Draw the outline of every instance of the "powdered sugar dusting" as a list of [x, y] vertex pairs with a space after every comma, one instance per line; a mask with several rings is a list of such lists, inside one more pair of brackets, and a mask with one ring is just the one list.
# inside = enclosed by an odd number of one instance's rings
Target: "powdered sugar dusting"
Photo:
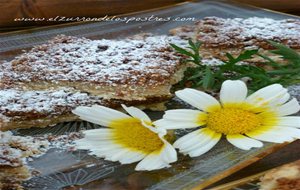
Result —
[[177, 69], [179, 65], [179, 56], [169, 47], [169, 43], [173, 41], [181, 41], [175, 37], [157, 36], [151, 36], [141, 40], [130, 39], [120, 40], [90, 40], [85, 38], [81, 38], [62, 36], [58, 36], [47, 44], [38, 46], [9, 62], [1, 64], [6, 71], [0, 74], [2, 78], [8, 77], [12, 80], [25, 81], [34, 81], [38, 80], [51, 81], [83, 81], [106, 85], [114, 85], [120, 83], [134, 85], [157, 85], [166, 82]]
[[40, 155], [44, 153], [48, 150], [49, 144], [49, 142], [44, 139], [38, 139], [34, 137], [27, 136], [25, 137], [19, 136], [15, 136], [10, 132], [1, 132], [0, 130], [0, 168], [1, 166], [5, 166], [18, 167], [24, 165], [26, 162], [26, 158]]
[[250, 46], [263, 47], [268, 48], [266, 40], [272, 40], [283, 43], [291, 47], [296, 48], [300, 48], [300, 20], [293, 19], [277, 20], [266, 18], [251, 17], [246, 19], [239, 18], [227, 19], [220, 18], [214, 17], [207, 17], [196, 24], [198, 31], [197, 36], [198, 40], [203, 41], [206, 46], [211, 47], [245, 47]]
[[25, 91], [14, 89], [6, 89], [0, 90], [0, 119], [6, 119], [6, 120], [10, 117], [24, 116], [24, 114], [29, 113], [33, 115], [57, 115], [62, 114], [66, 112], [70, 112], [74, 108], [79, 105], [91, 105], [97, 103], [101, 103], [100, 98], [90, 96], [86, 93], [75, 92], [71, 89], [63, 88], [63, 89], [43, 91]]

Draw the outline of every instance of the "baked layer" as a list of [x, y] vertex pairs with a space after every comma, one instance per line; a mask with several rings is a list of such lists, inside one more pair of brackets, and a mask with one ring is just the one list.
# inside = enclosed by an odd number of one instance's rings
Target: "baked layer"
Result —
[[96, 95], [97, 97], [105, 99], [117, 99], [129, 101], [133, 101], [137, 100], [142, 101], [155, 97], [160, 98], [160, 97], [171, 96], [170, 90], [172, 86], [180, 81], [184, 77], [184, 72], [189, 65], [184, 64], [177, 67], [177, 70], [170, 76], [168, 80], [161, 84], [157, 83], [156, 85], [147, 86], [146, 81], [144, 85], [140, 84], [141, 85], [118, 84], [110, 86], [93, 83], [85, 81], [79, 82], [81, 81], [30, 81], [32, 82], [24, 81], [10, 81], [12, 86], [17, 86], [21, 87], [26, 90], [37, 90], [58, 89], [62, 87], [72, 87], [82, 92], [87, 92], [90, 94]]
[[0, 190], [18, 190], [23, 189], [21, 183], [31, 177], [31, 173], [30, 169], [26, 165], [26, 158], [39, 155], [45, 152], [48, 146], [48, 141], [35, 138], [31, 137], [13, 136], [11, 132], [0, 132]]
[[85, 93], [77, 92], [70, 88], [65, 88], [61, 89], [40, 91], [26, 91], [14, 89], [4, 89], [0, 90], [0, 130], [4, 131], [17, 128], [44, 127], [63, 122], [76, 120], [78, 118], [70, 112], [78, 106], [90, 106], [96, 104], [114, 108], [119, 108], [121, 104], [125, 104], [129, 106], [133, 105], [139, 107], [151, 109], [163, 109], [162, 103], [170, 98], [172, 96], [149, 97], [144, 100], [137, 100], [128, 101], [116, 99], [105, 99]]
[[276, 169], [274, 169], [266, 173], [261, 179], [260, 186], [260, 190], [300, 190], [300, 160], [297, 161], [289, 164], [285, 165]]
[[[201, 54], [204, 59], [218, 59], [224, 61], [228, 60], [225, 53], [229, 53], [235, 56], [237, 56], [245, 50], [254, 49], [260, 49], [261, 53], [270, 54], [270, 57], [280, 62], [284, 61], [279, 56], [271, 54], [266, 50], [274, 49], [266, 40], [272, 40], [284, 44], [300, 52], [300, 20], [295, 19], [273, 20], [275, 19], [253, 17], [245, 19], [239, 18], [227, 19], [215, 17], [206, 17], [192, 25], [180, 27], [170, 30], [170, 34], [186, 39], [190, 38], [194, 40], [198, 40], [202, 42]], [[263, 62], [263, 58], [255, 57], [248, 62], [258, 63]]]
[[79, 90], [91, 93], [106, 98], [110, 98], [128, 100], [145, 99], [153, 96], [170, 95], [169, 92], [171, 85], [177, 83], [181, 78], [185, 67], [180, 61], [181, 57], [174, 52], [168, 43], [176, 41], [180, 42], [180, 38], [161, 36], [152, 36], [139, 40], [132, 39], [118, 40], [92, 40], [67, 36], [58, 36], [46, 44], [35, 47], [28, 52], [23, 54], [11, 61], [1, 64], [0, 80], [21, 85], [26, 89], [48, 89], [49, 87], [74, 87]]
[[0, 167], [0, 189], [3, 190], [22, 190], [24, 189], [21, 184], [24, 181], [31, 177], [31, 174], [29, 170], [26, 166], [22, 166], [20, 167], [15, 167], [17, 168], [9, 167]]

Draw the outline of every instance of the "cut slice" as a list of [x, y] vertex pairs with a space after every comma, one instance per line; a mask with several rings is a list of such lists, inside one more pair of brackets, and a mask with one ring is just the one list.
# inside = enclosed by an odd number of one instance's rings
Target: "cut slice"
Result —
[[45, 153], [49, 144], [47, 140], [41, 140], [31, 137], [13, 136], [11, 132], [0, 132], [0, 190], [19, 190], [23, 189], [21, 183], [28, 179], [32, 176], [31, 171], [26, 165], [26, 158], [33, 156], [41, 155], [41, 154]]
[[[277, 61], [283, 62], [279, 55], [271, 54], [267, 51], [274, 48], [266, 41], [269, 40], [279, 42], [292, 48], [299, 52], [300, 52], [300, 20], [295, 19], [273, 20], [275, 19], [253, 17], [245, 19], [239, 18], [227, 19], [215, 17], [206, 17], [192, 25], [179, 27], [169, 31], [173, 36], [178, 36], [184, 39], [190, 38], [194, 40], [200, 40], [203, 44], [201, 49], [201, 53], [204, 59], [218, 59], [223, 61], [227, 61], [226, 53], [229, 53], [235, 56], [237, 56], [245, 50], [256, 49], [260, 48], [260, 54], [268, 55], [273, 59]], [[259, 57], [255, 57], [248, 62], [260, 63], [264, 60]]]
[[80, 91], [87, 92], [105, 99], [114, 99], [128, 101], [145, 101], [149, 99], [165, 97], [171, 97], [170, 89], [172, 85], [180, 81], [187, 66], [186, 64], [181, 63], [181, 57], [175, 53], [169, 45], [170, 42], [181, 41], [179, 38], [163, 36], [152, 36], [141, 39], [109, 40], [91, 40], [84, 38], [71, 37], [62, 35], [50, 40], [49, 43], [37, 46], [32, 49], [28, 52], [21, 55], [11, 61], [1, 64], [0, 81], [13, 84], [18, 86], [22, 86], [25, 90], [43, 90], [51, 88], [73, 87]]
[[5, 89], [0, 90], [0, 131], [4, 131], [17, 128], [45, 127], [50, 125], [54, 125], [58, 123], [76, 120], [78, 117], [70, 112], [78, 106], [89, 106], [97, 104], [113, 108], [117, 108], [121, 107], [121, 104], [134, 105], [144, 109], [146, 108], [151, 109], [163, 109], [163, 107], [158, 107], [162, 102], [166, 101], [169, 97], [161, 97], [149, 98], [146, 100], [127, 101], [123, 100], [103, 99], [97, 96], [90, 95], [86, 93], [78, 92], [71, 88], [64, 88], [52, 90], [34, 91], [25, 91], [18, 89]]
[[264, 175], [261, 179], [260, 186], [260, 190], [300, 190], [300, 160], [287, 164], [275, 169], [271, 170]]

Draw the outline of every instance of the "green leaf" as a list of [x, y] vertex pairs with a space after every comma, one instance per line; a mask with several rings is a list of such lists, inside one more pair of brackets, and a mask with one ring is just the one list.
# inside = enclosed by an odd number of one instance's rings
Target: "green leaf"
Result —
[[207, 66], [205, 70], [205, 74], [203, 80], [203, 85], [204, 89], [208, 89], [212, 88], [212, 87], [214, 83], [214, 77], [211, 69], [210, 66]]
[[182, 54], [193, 57], [194, 55], [190, 52], [174, 44], [170, 44], [176, 51]]
[[275, 54], [281, 55], [283, 59], [289, 60], [290, 61], [295, 64], [300, 65], [300, 57], [299, 53], [292, 49], [282, 44], [277, 43], [269, 40], [268, 42], [277, 49], [275, 50], [270, 51]]
[[253, 54], [254, 55], [258, 53], [258, 50], [256, 49], [254, 50], [247, 50], [240, 54], [236, 59], [236, 60], [241, 61], [253, 58]]
[[275, 68], [279, 68], [280, 66], [280, 64], [279, 64], [269, 57], [261, 54], [259, 53], [257, 53], [257, 55], [266, 60], [267, 61], [269, 61], [264, 63], [268, 65], [269, 65]]
[[[190, 86], [205, 89], [211, 91], [219, 91], [223, 82], [226, 80], [239, 80], [245, 77], [247, 77], [251, 79], [248, 85], [249, 91], [254, 91], [271, 84], [276, 83], [280, 83], [283, 85], [290, 85], [300, 81], [300, 76], [298, 76], [300, 72], [300, 57], [298, 53], [284, 45], [271, 42], [277, 49], [271, 52], [281, 55], [288, 64], [282, 64], [277, 62], [266, 55], [258, 53], [258, 50], [247, 50], [243, 52], [235, 58], [229, 53], [225, 53], [229, 61], [225, 61], [223, 65], [211, 66], [201, 64], [201, 57], [199, 52], [201, 44], [200, 42], [194, 42], [190, 39], [188, 42], [189, 47], [183, 48], [179, 47], [174, 44], [170, 44], [176, 51], [189, 57], [184, 60], [186, 62], [192, 62], [196, 64], [196, 66], [188, 68], [186, 72], [183, 80], [180, 84], [184, 85], [187, 84]], [[247, 62], [255, 56], [256, 55], [264, 59], [266, 64], [270, 70], [265, 70], [265, 68], [254, 65], [241, 65], [236, 63], [243, 61]]]
[[228, 63], [234, 62], [235, 58], [229, 53], [226, 53], [227, 58], [229, 59]]

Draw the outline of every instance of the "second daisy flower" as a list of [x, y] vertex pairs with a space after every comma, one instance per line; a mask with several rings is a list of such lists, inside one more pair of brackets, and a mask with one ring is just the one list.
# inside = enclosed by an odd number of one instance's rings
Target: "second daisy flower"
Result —
[[217, 144], [224, 134], [228, 141], [235, 146], [244, 150], [248, 150], [253, 147], [263, 147], [262, 141], [280, 143], [300, 138], [300, 122], [300, 117], [296, 116], [287, 116], [298, 112], [300, 108], [299, 104], [295, 98], [290, 99], [290, 96], [286, 89], [279, 84], [271, 85], [261, 89], [247, 97], [248, 91], [244, 82], [227, 80], [222, 85], [220, 96], [220, 102], [209, 94], [193, 89], [185, 89], [176, 92], [176, 96], [199, 110], [185, 109], [170, 110], [165, 113], [162, 120], [155, 121], [155, 125], [165, 129], [195, 128], [202, 126], [203, 128], [194, 131], [180, 138], [174, 143], [174, 147], [179, 149], [181, 153], [190, 155], [192, 157], [200, 156], [208, 151]]

